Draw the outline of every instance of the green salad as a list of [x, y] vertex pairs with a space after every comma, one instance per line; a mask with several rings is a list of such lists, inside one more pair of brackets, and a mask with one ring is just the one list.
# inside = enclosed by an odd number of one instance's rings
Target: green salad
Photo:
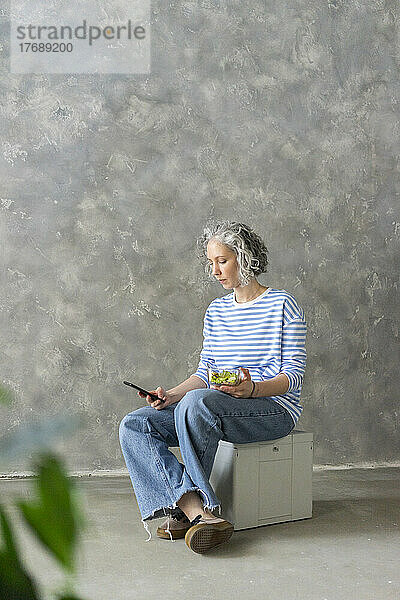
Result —
[[235, 385], [237, 382], [237, 373], [226, 370], [221, 371], [223, 372], [217, 372], [211, 371], [210, 384], [222, 384]]

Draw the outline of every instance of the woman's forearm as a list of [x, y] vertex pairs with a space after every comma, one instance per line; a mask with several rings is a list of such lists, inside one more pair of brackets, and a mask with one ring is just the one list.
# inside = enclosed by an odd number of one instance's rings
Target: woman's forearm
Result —
[[289, 387], [289, 378], [283, 373], [281, 373], [276, 376], [270, 379], [260, 382], [256, 380], [254, 391], [252, 397], [264, 397], [272, 396], [281, 395], [286, 393]]
[[199, 377], [195, 375], [191, 375], [188, 379], [183, 382], [175, 387], [168, 390], [167, 389], [167, 393], [174, 396], [178, 401], [182, 399], [185, 394], [189, 391], [194, 389], [205, 388], [207, 387], [206, 383]]

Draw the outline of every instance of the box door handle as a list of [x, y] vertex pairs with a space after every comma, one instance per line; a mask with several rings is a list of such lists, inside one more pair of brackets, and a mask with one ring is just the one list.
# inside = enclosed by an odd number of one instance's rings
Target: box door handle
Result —
[[273, 452], [279, 452], [279, 447], [277, 446], [273, 446]]

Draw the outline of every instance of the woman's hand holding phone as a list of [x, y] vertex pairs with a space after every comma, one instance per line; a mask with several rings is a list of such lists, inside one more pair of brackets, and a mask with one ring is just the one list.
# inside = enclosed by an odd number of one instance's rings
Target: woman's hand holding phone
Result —
[[150, 390], [150, 393], [155, 395], [164, 400], [163, 402], [160, 400], [153, 400], [148, 394], [147, 396], [141, 392], [138, 391], [138, 395], [143, 398], [144, 397], [146, 398], [146, 402], [151, 406], [157, 410], [161, 410], [167, 406], [177, 402], [178, 399], [165, 391], [163, 387], [159, 386], [154, 390]]

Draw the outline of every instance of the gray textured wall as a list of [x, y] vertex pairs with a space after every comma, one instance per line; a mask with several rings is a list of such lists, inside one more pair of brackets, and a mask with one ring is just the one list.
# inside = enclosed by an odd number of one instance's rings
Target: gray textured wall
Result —
[[[195, 240], [210, 215], [247, 222], [263, 235], [270, 250], [270, 271], [259, 279], [264, 284], [291, 292], [305, 310], [308, 324], [308, 360], [302, 397], [305, 408], [298, 427], [315, 432], [315, 463], [383, 462], [399, 460], [399, 160], [399, 8], [396, 0], [308, 2], [207, 1], [197, 2], [153, 2], [152, 67], [151, 76], [15, 75], [8, 72], [7, 43], [1, 53], [1, 261], [1, 378], [16, 394], [14, 406], [3, 411], [2, 433], [44, 417], [79, 411], [86, 415], [87, 425], [62, 444], [70, 469], [105, 469], [125, 466], [118, 444], [118, 423], [125, 414], [144, 403], [120, 382], [126, 377], [148, 387], [175, 385], [196, 370], [202, 339], [202, 316], [210, 300], [227, 292], [207, 279], [195, 257]], [[29, 456], [13, 460], [9, 470], [27, 469]], [[8, 31], [4, 16], [1, 31]]]

